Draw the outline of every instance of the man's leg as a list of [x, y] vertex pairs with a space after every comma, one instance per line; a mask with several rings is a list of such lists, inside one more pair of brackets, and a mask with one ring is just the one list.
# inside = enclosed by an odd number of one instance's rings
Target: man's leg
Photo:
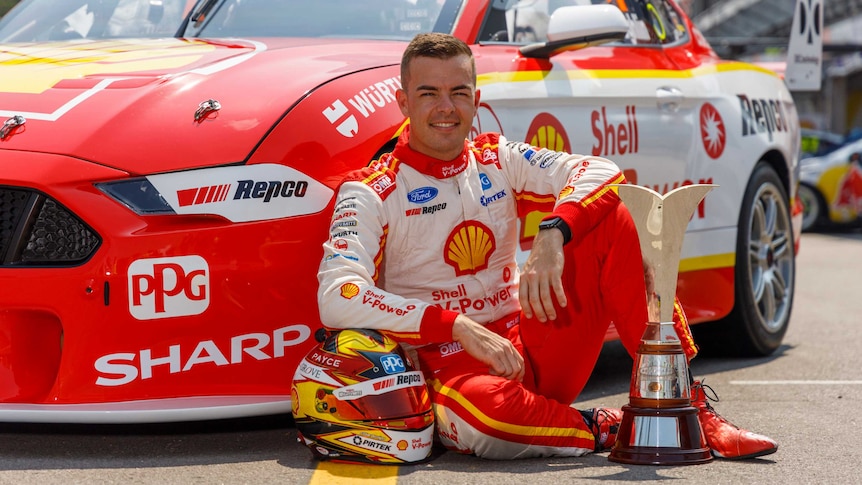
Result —
[[[622, 415], [620, 410], [599, 408], [582, 411], [530, 391], [523, 383], [488, 374], [488, 366], [477, 361], [464, 352], [436, 356], [432, 347], [418, 350], [419, 361], [427, 380], [437, 422], [437, 433], [442, 443], [449, 449], [490, 459], [511, 459], [550, 456], [579, 456], [596, 451], [607, 451], [613, 446]], [[505, 335], [521, 350], [517, 325]]]
[[563, 402], [573, 402], [581, 392], [591, 374], [606, 337], [609, 326], [613, 321], [623, 344], [633, 357], [636, 353], [648, 318], [646, 308], [646, 288], [641, 253], [636, 231], [627, 209], [621, 204], [588, 234], [581, 236], [565, 247], [565, 264], [563, 282], [568, 298], [567, 308], [557, 308], [557, 321], [542, 323], [534, 319], [521, 319], [521, 333], [527, 356], [535, 374], [536, 392]]

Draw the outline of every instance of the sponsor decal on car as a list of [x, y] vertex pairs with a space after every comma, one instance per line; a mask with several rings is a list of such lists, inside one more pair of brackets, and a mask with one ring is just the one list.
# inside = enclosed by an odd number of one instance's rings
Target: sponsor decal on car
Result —
[[547, 148], [554, 151], [571, 153], [569, 138], [561, 122], [551, 114], [546, 112], [541, 112], [533, 120], [526, 134], [526, 141], [534, 146]]
[[592, 155], [604, 157], [638, 153], [639, 149], [639, 133], [635, 105], [625, 106], [625, 123], [615, 124], [608, 122], [607, 107], [603, 106], [600, 110], [591, 111], [591, 119], [592, 133], [595, 138], [596, 144], [592, 146]]
[[727, 139], [726, 134], [726, 128], [722, 118], [718, 110], [711, 103], [704, 103], [701, 108], [699, 117], [700, 123], [700, 130], [704, 148], [708, 156], [713, 159], [718, 159], [723, 153]]
[[492, 107], [488, 103], [482, 102], [479, 105], [471, 127], [470, 135], [469, 139], [475, 139], [480, 133], [503, 133], [502, 125], [497, 115]]
[[203, 257], [194, 255], [173, 257], [142, 259], [131, 263], [128, 270], [129, 310], [132, 316], [140, 321], [201, 314], [208, 308], [210, 300], [209, 296], [210, 280], [209, 266]]
[[333, 195], [332, 189], [299, 171], [283, 165], [266, 163], [250, 165], [212, 168], [147, 176], [148, 181], [155, 187], [177, 214], [212, 214], [224, 217], [233, 222], [248, 222], [314, 214], [324, 209]]
[[782, 101], [778, 99], [751, 99], [747, 96], [741, 94], [737, 96], [740, 101], [740, 105], [742, 113], [742, 137], [760, 134], [765, 132], [769, 141], [773, 141], [773, 132], [787, 132], [789, 128], [787, 120], [787, 116]]
[[[331, 125], [335, 125], [336, 131], [344, 137], [352, 138], [359, 133], [358, 115], [365, 119], [370, 117], [376, 110], [396, 101], [395, 93], [401, 86], [400, 77], [392, 77], [376, 83], [363, 89], [348, 99], [346, 104], [342, 99], [337, 99], [321, 112]], [[348, 107], [347, 103], [353, 108], [351, 111]]]
[[184, 344], [169, 345], [166, 356], [163, 349], [146, 348], [135, 352], [123, 352], [104, 355], [95, 361], [94, 367], [99, 373], [95, 383], [100, 386], [120, 386], [136, 381], [154, 378], [154, 368], [164, 369], [168, 374], [175, 374], [191, 371], [198, 365], [212, 364], [220, 366], [241, 364], [249, 358], [259, 361], [285, 357], [287, 348], [299, 345], [307, 341], [311, 335], [311, 329], [305, 324], [296, 324], [276, 329], [270, 333], [251, 333], [234, 336], [225, 341], [206, 340], [198, 342], [191, 354], [187, 352], [188, 345]]

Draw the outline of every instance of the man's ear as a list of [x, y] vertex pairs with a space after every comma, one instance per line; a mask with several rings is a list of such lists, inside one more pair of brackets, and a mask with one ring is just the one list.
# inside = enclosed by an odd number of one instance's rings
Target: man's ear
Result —
[[402, 113], [405, 117], [409, 117], [408, 106], [407, 93], [402, 89], [397, 89], [395, 94], [397, 103]]

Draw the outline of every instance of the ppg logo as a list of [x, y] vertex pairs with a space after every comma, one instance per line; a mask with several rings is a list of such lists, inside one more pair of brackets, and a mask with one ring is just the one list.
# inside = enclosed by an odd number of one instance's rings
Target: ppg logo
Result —
[[129, 280], [129, 310], [133, 317], [139, 320], [146, 320], [199, 314], [206, 310], [210, 301], [209, 294], [210, 281], [208, 264], [201, 256], [183, 256], [181, 257], [144, 259], [135, 261], [129, 266], [128, 274]]
[[403, 360], [397, 355], [388, 355], [381, 357], [380, 362], [386, 374], [394, 374], [399, 373], [407, 371], [406, 370]]

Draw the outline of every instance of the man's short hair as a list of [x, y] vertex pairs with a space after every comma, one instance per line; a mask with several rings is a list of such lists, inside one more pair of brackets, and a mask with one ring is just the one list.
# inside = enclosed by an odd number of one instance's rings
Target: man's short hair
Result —
[[416, 35], [409, 44], [402, 55], [401, 68], [401, 78], [402, 86], [406, 83], [409, 65], [412, 60], [418, 57], [427, 57], [445, 60], [454, 57], [465, 55], [470, 58], [473, 74], [474, 86], [476, 81], [476, 73], [475, 60], [472, 52], [470, 48], [466, 43], [454, 36], [447, 34], [433, 32], [431, 33], [421, 33]]

